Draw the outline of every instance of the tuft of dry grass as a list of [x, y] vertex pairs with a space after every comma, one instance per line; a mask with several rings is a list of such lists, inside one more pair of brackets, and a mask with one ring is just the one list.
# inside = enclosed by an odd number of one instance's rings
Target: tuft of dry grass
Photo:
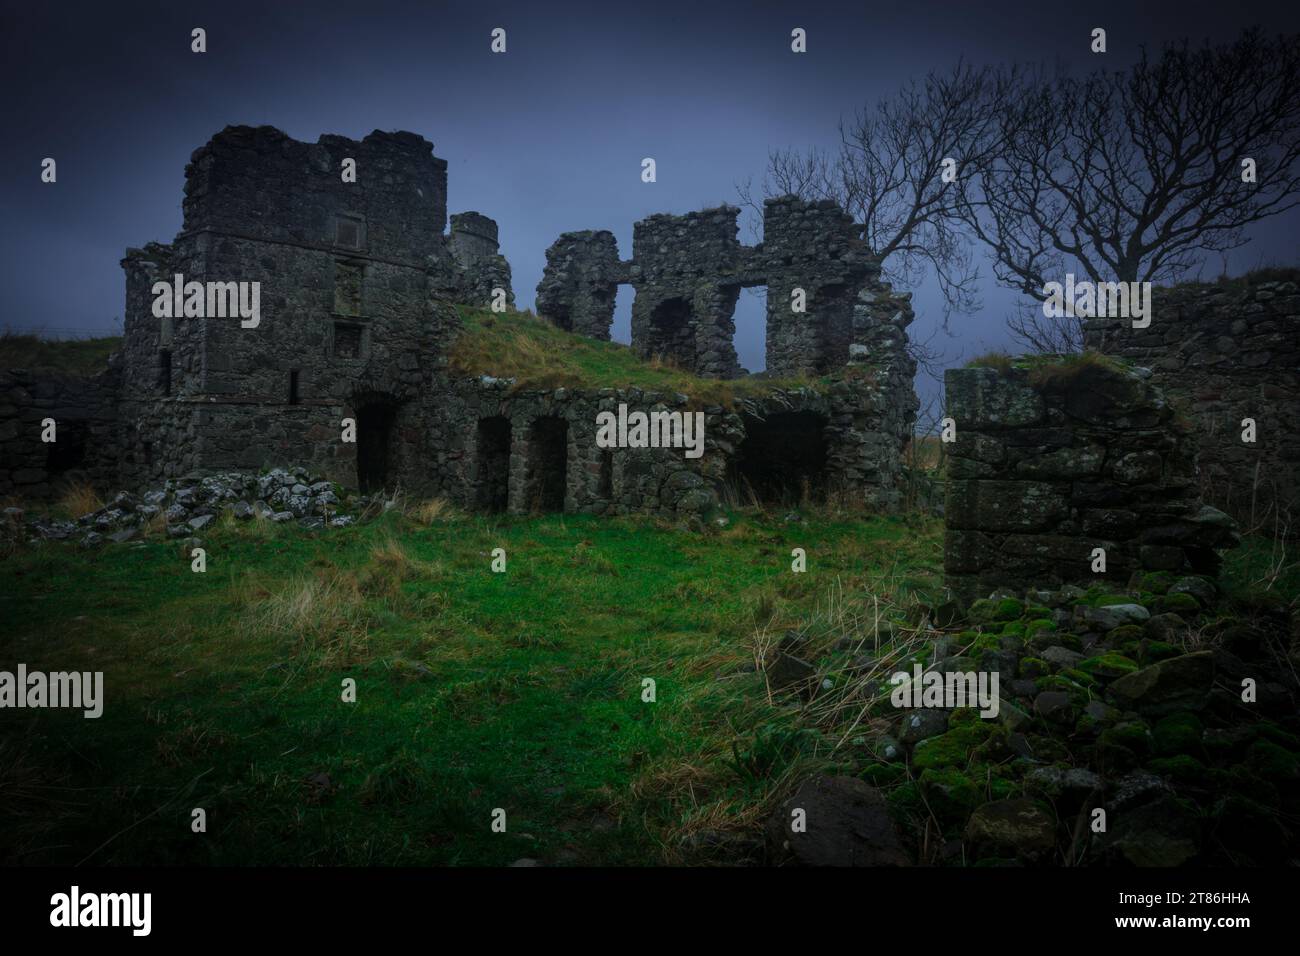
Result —
[[424, 526], [430, 526], [440, 521], [450, 520], [456, 516], [456, 511], [446, 499], [438, 497], [411, 504], [406, 507], [405, 514], [408, 519]]
[[57, 503], [57, 507], [61, 509], [71, 517], [77, 518], [98, 510], [104, 507], [104, 503], [93, 487], [89, 483], [82, 481], [70, 485], [64, 490]]
[[348, 666], [369, 662], [369, 629], [370, 615], [366, 607], [366, 596], [356, 573], [342, 570], [326, 562], [313, 573], [294, 578], [275, 591], [269, 592], [254, 582], [248, 582], [244, 627], [256, 634], [278, 637], [290, 642], [293, 654], [318, 667]]

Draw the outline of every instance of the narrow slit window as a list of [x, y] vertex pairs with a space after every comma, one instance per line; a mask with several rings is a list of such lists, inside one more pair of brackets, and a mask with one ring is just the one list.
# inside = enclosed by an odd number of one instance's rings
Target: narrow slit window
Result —
[[300, 383], [300, 371], [296, 369], [289, 371], [289, 404], [300, 404], [300, 399], [299, 385]]
[[159, 388], [163, 395], [170, 395], [172, 384], [172, 354], [170, 349], [163, 349], [159, 351]]

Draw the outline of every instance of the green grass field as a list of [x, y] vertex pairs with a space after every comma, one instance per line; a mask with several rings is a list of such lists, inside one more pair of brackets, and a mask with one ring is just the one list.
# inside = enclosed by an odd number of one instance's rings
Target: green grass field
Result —
[[[722, 835], [753, 831], [794, 775], [842, 760], [842, 742], [803, 727], [798, 705], [770, 697], [754, 658], [776, 636], [818, 618], [829, 599], [867, 608], [895, 607], [938, 589], [942, 526], [928, 519], [734, 515], [728, 527], [701, 535], [642, 519], [443, 517], [425, 525], [394, 513], [370, 524], [322, 532], [226, 519], [205, 540], [207, 571], [195, 574], [179, 543], [149, 540], [87, 552], [68, 544], [22, 548], [0, 560], [0, 659], [35, 669], [105, 671], [105, 711], [97, 721], [70, 712], [7, 710], [0, 717], [0, 857], [6, 863], [444, 864], [498, 865], [527, 857], [549, 864], [657, 864], [703, 860]], [[793, 547], [807, 550], [808, 572], [791, 573]], [[507, 573], [491, 573], [491, 551], [506, 549]], [[192, 809], [207, 813], [207, 833], [191, 833]], [[341, 701], [343, 679], [356, 679], [356, 703]], [[506, 810], [506, 833], [491, 830], [495, 808]], [[642, 702], [645, 678], [656, 681], [656, 702]]]

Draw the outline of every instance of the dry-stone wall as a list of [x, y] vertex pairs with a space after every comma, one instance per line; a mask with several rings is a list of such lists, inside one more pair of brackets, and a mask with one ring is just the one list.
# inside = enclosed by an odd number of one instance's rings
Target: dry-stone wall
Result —
[[[28, 499], [43, 499], [57, 494], [69, 483], [85, 482], [99, 488], [110, 488], [117, 480], [118, 445], [116, 440], [119, 372], [114, 368], [90, 379], [39, 371], [14, 369], [0, 371], [0, 497], [15, 496]], [[45, 419], [55, 420], [53, 442], [42, 441]]]
[[[986, 596], [997, 587], [1035, 588], [1109, 580], [1124, 585], [1134, 570], [1213, 573], [1218, 566], [1215, 549], [1234, 545], [1238, 535], [1229, 516], [1201, 503], [1194, 471], [1194, 438], [1187, 423], [1178, 416], [1152, 381], [1152, 373], [1089, 354], [1055, 363], [1044, 361], [1018, 363], [1006, 368], [955, 368], [946, 373], [947, 415], [955, 421], [956, 441], [950, 445], [946, 508], [945, 566], [947, 585], [964, 600]], [[1105, 571], [1093, 571], [1097, 548], [1105, 551]]]
[[[1130, 320], [1092, 320], [1085, 336], [1090, 347], [1149, 367], [1169, 400], [1189, 416], [1197, 433], [1199, 477], [1205, 499], [1236, 517], [1245, 526], [1296, 531], [1300, 516], [1300, 442], [1295, 440], [1296, 423], [1300, 421], [1300, 271], [1205, 284], [1192, 284], [1154, 291], [1151, 325], [1144, 329], [1133, 328]], [[1255, 422], [1255, 441], [1243, 441], [1245, 419]]]

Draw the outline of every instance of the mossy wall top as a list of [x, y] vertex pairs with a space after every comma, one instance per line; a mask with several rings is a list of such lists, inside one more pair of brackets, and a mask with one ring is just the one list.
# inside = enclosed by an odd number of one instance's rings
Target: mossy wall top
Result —
[[[1213, 571], [1217, 560], [1213, 549], [1234, 543], [1236, 534], [1228, 517], [1200, 503], [1194, 473], [1194, 439], [1152, 382], [1152, 374], [1090, 354], [1063, 360], [1014, 363], [1005, 369], [981, 368], [950, 369], [946, 375], [947, 415], [955, 421], [956, 441], [950, 445], [946, 509], [945, 568], [948, 585], [963, 598], [984, 597], [997, 587], [1028, 588], [1111, 579], [1122, 585], [1135, 569]], [[1096, 548], [1105, 550], [1105, 571], [1093, 571]]]

